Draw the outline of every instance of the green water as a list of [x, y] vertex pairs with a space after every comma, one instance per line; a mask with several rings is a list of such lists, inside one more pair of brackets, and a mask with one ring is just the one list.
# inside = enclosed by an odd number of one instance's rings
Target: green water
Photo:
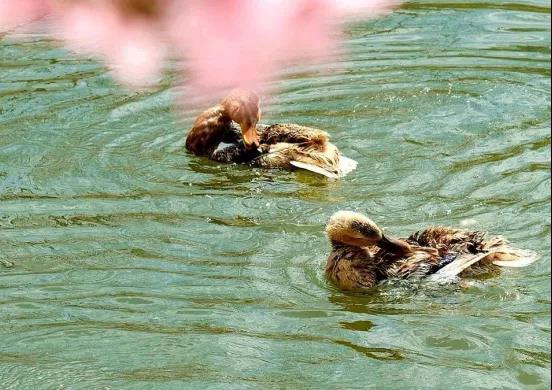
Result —
[[[351, 55], [329, 64], [287, 69], [265, 113], [266, 122], [295, 122], [328, 130], [344, 154], [360, 162], [358, 170], [338, 183], [301, 173], [252, 170], [246, 167], [219, 165], [185, 153], [182, 140], [197, 111], [186, 108], [184, 125], [172, 111], [174, 74], [166, 77], [157, 91], [131, 94], [117, 88], [98, 62], [72, 57], [40, 35], [20, 43], [0, 38], [0, 385], [1, 389], [203, 388], [448, 388], [549, 388], [550, 379], [550, 2], [542, 0], [413, 2], [386, 19], [350, 26], [347, 36]], [[541, 260], [529, 268], [506, 270], [500, 277], [471, 281], [469, 286], [387, 285], [366, 296], [343, 294], [327, 283], [323, 273], [328, 248], [322, 229], [331, 213], [344, 208], [363, 211], [395, 234], [406, 234], [430, 224], [461, 226], [502, 234], [518, 246], [541, 252]]]

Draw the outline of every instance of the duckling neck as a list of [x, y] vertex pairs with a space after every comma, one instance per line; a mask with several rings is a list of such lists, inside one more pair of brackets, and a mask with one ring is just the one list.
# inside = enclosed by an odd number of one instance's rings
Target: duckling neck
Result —
[[225, 108], [220, 104], [209, 109], [198, 116], [186, 139], [186, 148], [197, 155], [208, 155], [212, 153], [223, 139], [226, 131], [230, 128], [231, 120]]
[[404, 256], [408, 255], [412, 253], [412, 249], [410, 245], [406, 242], [389, 236], [384, 235], [380, 241], [378, 241], [377, 246], [387, 251], [395, 254], [400, 256]]
[[331, 245], [333, 249], [338, 249], [343, 248], [348, 246], [350, 246], [339, 241], [332, 239], [331, 241]]

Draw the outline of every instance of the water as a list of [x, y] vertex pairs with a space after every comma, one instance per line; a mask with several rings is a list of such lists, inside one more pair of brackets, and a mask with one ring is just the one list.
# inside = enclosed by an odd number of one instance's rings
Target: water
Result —
[[[489, 388], [548, 388], [550, 382], [550, 3], [544, 0], [411, 2], [389, 18], [351, 26], [347, 32], [351, 56], [325, 65], [290, 68], [276, 85], [280, 90], [265, 109], [266, 122], [291, 121], [328, 130], [346, 155], [359, 161], [359, 169], [343, 181], [329, 182], [305, 173], [252, 170], [246, 167], [219, 165], [185, 153], [182, 139], [197, 112], [187, 107], [184, 126], [171, 111], [174, 75], [167, 75], [158, 91], [131, 94], [117, 89], [98, 62], [72, 57], [39, 35], [24, 43], [0, 39], [0, 383], [4, 389], [49, 388], [261, 388], [306, 387], [443, 388], [451, 386]], [[433, 287], [398, 285], [383, 286], [369, 296], [344, 294], [329, 285], [322, 274], [328, 249], [322, 226], [334, 211], [345, 208], [363, 211], [395, 234], [406, 234], [430, 224], [462, 225], [504, 235], [516, 245], [541, 252], [541, 260], [529, 268], [506, 270], [500, 277], [471, 281], [468, 286]]]

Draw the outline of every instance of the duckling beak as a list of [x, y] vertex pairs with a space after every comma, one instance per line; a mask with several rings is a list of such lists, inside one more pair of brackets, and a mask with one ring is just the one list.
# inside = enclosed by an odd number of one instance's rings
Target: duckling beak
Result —
[[250, 127], [245, 129], [245, 131], [242, 127], [242, 134], [244, 142], [247, 147], [258, 147], [260, 143], [256, 129], [256, 126], [252, 126]]
[[409, 254], [413, 251], [410, 246], [407, 242], [388, 236], [382, 235], [382, 238], [378, 241], [377, 245], [381, 248], [398, 255], [405, 255]]

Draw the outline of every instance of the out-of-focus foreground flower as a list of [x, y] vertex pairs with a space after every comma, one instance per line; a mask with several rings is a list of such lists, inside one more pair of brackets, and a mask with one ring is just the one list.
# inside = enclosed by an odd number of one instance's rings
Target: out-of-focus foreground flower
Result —
[[98, 55], [104, 58], [119, 80], [131, 85], [143, 85], [151, 83], [159, 73], [166, 57], [181, 59], [190, 85], [208, 91], [235, 86], [254, 87], [267, 80], [289, 61], [310, 60], [329, 54], [337, 42], [338, 36], [336, 27], [340, 21], [349, 17], [372, 17], [387, 12], [397, 5], [398, 0], [0, 0], [0, 31], [6, 31], [44, 17], [52, 35], [64, 41], [75, 51]]

